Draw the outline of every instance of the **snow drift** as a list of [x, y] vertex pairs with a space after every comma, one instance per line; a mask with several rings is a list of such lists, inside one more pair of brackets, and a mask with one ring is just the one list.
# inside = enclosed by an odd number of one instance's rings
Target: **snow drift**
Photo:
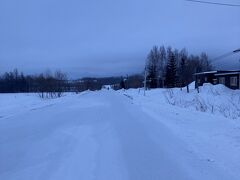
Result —
[[219, 85], [205, 84], [203, 86], [199, 88], [200, 92], [199, 94], [196, 89], [190, 89], [190, 93], [187, 93], [185, 89], [181, 90], [177, 88], [171, 89], [166, 90], [163, 92], [167, 102], [172, 105], [181, 107], [186, 108], [194, 109], [198, 111], [204, 112], [208, 112], [214, 114], [220, 114], [228, 118], [236, 119], [240, 117], [240, 91], [238, 90], [232, 90], [228, 88], [223, 85]]

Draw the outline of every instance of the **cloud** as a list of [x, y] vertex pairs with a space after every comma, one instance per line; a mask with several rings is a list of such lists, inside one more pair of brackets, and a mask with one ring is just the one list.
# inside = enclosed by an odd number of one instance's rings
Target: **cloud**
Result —
[[[89, 1], [67, 0], [46, 0], [36, 1], [22, 0], [21, 2], [17, 0], [2, 0], [0, 3], [0, 61], [2, 65], [0, 71], [5, 71], [16, 67], [26, 72], [39, 72], [45, 69], [64, 69], [70, 74], [74, 74], [74, 77], [89, 75], [107, 75], [122, 74], [140, 72], [148, 52], [153, 45], [171, 45], [177, 48], [186, 47], [192, 53], [199, 53], [204, 50], [212, 57], [218, 56], [239, 47], [240, 31], [239, 23], [240, 11], [236, 8], [218, 7], [214, 6], [198, 5], [177, 0], [167, 1], [151, 0], [147, 1], [127, 0], [115, 1], [105, 0], [99, 1], [95, 0]], [[231, 66], [232, 62], [224, 62]]]

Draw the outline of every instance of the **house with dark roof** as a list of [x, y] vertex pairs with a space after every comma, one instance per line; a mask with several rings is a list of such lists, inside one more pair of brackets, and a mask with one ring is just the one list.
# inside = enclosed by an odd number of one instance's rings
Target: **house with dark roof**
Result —
[[240, 70], [222, 71], [222, 70], [220, 71], [212, 71], [196, 73], [194, 74], [195, 78], [195, 87], [197, 88], [205, 83], [218, 84], [222, 84], [229, 88], [234, 89], [240, 89]]

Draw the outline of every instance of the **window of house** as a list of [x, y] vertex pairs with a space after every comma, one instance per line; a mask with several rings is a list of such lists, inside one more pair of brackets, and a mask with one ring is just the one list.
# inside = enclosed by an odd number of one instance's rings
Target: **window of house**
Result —
[[208, 80], [207, 76], [206, 78], [205, 76], [205, 82], [209, 81]]
[[219, 84], [221, 84], [225, 85], [225, 77], [220, 77], [219, 80]]
[[230, 77], [230, 85], [233, 86], [237, 86], [237, 77]]
[[200, 84], [201, 82], [200, 78], [199, 80], [198, 78], [197, 83]]

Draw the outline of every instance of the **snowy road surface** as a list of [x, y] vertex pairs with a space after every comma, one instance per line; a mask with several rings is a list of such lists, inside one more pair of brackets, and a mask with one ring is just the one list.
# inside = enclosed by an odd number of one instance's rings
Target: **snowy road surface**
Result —
[[170, 180], [207, 179], [211, 180], [216, 179], [237, 179], [237, 175], [227, 171], [224, 168], [216, 166], [213, 162], [201, 159], [194, 152], [190, 151], [185, 142], [174, 133], [165, 125], [152, 116], [150, 116], [138, 106], [134, 104], [131, 99], [119, 93], [111, 91], [102, 91], [100, 92], [91, 92], [78, 95], [71, 95], [55, 100], [40, 100], [36, 97], [31, 96], [27, 97], [17, 98], [12, 95], [1, 96], [0, 108], [0, 179], [5, 180], [123, 180]]

